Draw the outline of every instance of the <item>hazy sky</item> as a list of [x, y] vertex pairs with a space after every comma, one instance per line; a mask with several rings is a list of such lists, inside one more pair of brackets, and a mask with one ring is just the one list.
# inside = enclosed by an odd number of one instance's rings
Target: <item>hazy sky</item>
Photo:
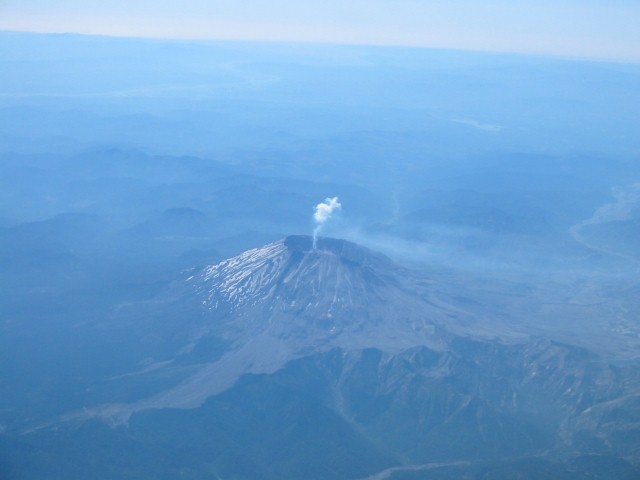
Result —
[[528, 52], [640, 61], [640, 0], [301, 0], [62, 0], [0, 0], [0, 29], [48, 32], [72, 32], [116, 35], [182, 38], [313, 41], [341, 43], [407, 45], [502, 51]]

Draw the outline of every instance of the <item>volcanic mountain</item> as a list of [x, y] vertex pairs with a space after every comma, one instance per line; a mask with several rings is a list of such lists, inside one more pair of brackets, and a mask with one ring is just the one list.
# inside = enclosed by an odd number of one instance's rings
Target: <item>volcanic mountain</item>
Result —
[[[87, 411], [117, 424], [126, 421], [132, 413], [150, 408], [195, 408], [210, 397], [228, 389], [244, 374], [274, 373], [292, 360], [339, 348], [349, 351], [375, 348], [388, 353], [397, 353], [413, 347], [424, 346], [436, 351], [446, 350], [453, 331], [465, 322], [467, 314], [449, 302], [435, 284], [396, 264], [383, 255], [344, 240], [320, 238], [314, 248], [311, 236], [290, 236], [277, 242], [251, 250], [217, 264], [198, 269], [176, 285], [161, 309], [163, 318], [152, 325], [156, 332], [164, 332], [174, 346], [174, 357], [156, 363], [164, 369], [190, 364], [180, 382], [151, 396], [128, 404], [107, 405]], [[218, 344], [217, 354], [203, 355], [203, 345]], [[199, 352], [198, 361], [192, 360], [194, 350]]]
[[291, 236], [272, 244], [246, 252], [234, 258], [206, 268], [189, 280], [203, 299], [202, 303], [209, 311], [219, 333], [237, 342], [264, 335], [279, 339], [295, 350], [303, 349], [308, 352], [338, 346], [351, 348], [378, 347], [387, 350], [397, 350], [416, 345], [442, 346], [442, 337], [436, 333], [447, 320], [461, 314], [438, 297], [435, 288], [430, 291], [428, 283], [382, 255], [343, 240], [320, 238], [314, 248], [311, 237]]
[[[616, 478], [637, 478], [640, 444], [633, 430], [640, 424], [640, 377], [634, 363], [614, 365], [588, 350], [492, 325], [477, 303], [465, 301], [460, 291], [398, 265], [385, 256], [341, 239], [319, 238], [315, 248], [310, 237], [292, 236], [215, 264], [189, 271], [156, 301], [117, 311], [121, 322], [130, 322], [148, 359], [124, 375], [108, 379], [108, 394], [100, 401], [54, 421], [56, 430], [67, 425], [70, 437], [92, 436], [123, 457], [143, 451], [156, 458], [173, 458], [177, 441], [188, 454], [185, 460], [173, 459], [160, 471], [190, 472], [191, 478], [393, 478], [512, 478], [525, 472], [524, 478], [599, 478], [597, 471], [613, 471]], [[50, 423], [28, 431], [30, 442], [49, 442]], [[134, 392], [118, 399], [112, 397], [120, 389]], [[101, 458], [108, 465], [109, 457], [95, 451], [90, 458]]]

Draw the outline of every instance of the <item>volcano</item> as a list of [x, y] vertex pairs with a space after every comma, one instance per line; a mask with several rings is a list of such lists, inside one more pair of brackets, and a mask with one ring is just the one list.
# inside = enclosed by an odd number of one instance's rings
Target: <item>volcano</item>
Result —
[[371, 478], [512, 478], [525, 472], [529, 478], [592, 478], [603, 469], [614, 472], [617, 478], [637, 478], [640, 442], [629, 426], [640, 425], [640, 376], [633, 363], [618, 366], [585, 349], [544, 338], [496, 327], [455, 288], [399, 265], [383, 255], [344, 240], [320, 238], [314, 247], [311, 236], [291, 236], [229, 259], [190, 271], [155, 302], [145, 303], [136, 314], [123, 308], [118, 314], [132, 321], [142, 342], [164, 345], [151, 359], [109, 382], [109, 392], [136, 387], [126, 401], [108, 401], [88, 406], [27, 432], [34, 442], [47, 442], [61, 428], [70, 438], [99, 437], [107, 453], [93, 452], [91, 457], [108, 464], [110, 450], [124, 457], [139, 452], [156, 457], [171, 456], [177, 444], [190, 455], [170, 466], [175, 471], [189, 471], [192, 478]]
[[[161, 308], [177, 312], [169, 316], [180, 320], [180, 328], [172, 327], [172, 335], [184, 340], [176, 345], [176, 356], [164, 364], [189, 363], [189, 354], [214, 340], [225, 344], [224, 352], [215, 360], [194, 366], [187, 377], [177, 384], [154, 395], [126, 405], [109, 405], [87, 411], [115, 424], [125, 423], [134, 412], [150, 409], [198, 407], [208, 398], [229, 389], [244, 374], [272, 374], [293, 360], [336, 349], [351, 351], [373, 348], [392, 354], [420, 346], [436, 351], [444, 351], [452, 337], [450, 329], [465, 322], [465, 312], [446, 300], [435, 284], [410, 270], [397, 265], [385, 256], [345, 240], [319, 238], [315, 246], [310, 236], [291, 236], [195, 271], [170, 294], [171, 302]], [[194, 312], [188, 320], [179, 312]]]
[[444, 346], [439, 332], [446, 322], [460, 313], [439, 299], [435, 289], [429, 291], [428, 282], [421, 281], [409, 270], [399, 267], [386, 257], [347, 241], [321, 237], [314, 248], [311, 236], [290, 236], [278, 242], [253, 250], [204, 269], [189, 280], [202, 298], [202, 303], [219, 329], [217, 333], [236, 342], [266, 335], [280, 340], [295, 350], [315, 351], [338, 346], [345, 348], [376, 347], [391, 351], [417, 345]]

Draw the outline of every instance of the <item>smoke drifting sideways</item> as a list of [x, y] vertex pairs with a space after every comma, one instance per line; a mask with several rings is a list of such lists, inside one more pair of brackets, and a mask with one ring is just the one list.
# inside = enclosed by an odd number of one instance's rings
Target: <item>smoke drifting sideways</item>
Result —
[[317, 246], [317, 237], [323, 227], [332, 217], [335, 211], [341, 210], [342, 206], [337, 196], [336, 197], [326, 198], [323, 202], [316, 205], [313, 217], [316, 224], [316, 226], [313, 231], [313, 249], [315, 250]]

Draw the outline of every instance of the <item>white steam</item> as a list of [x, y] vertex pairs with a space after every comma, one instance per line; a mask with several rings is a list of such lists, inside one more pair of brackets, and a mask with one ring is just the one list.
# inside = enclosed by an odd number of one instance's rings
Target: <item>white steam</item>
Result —
[[317, 237], [324, 224], [330, 219], [335, 211], [341, 210], [342, 206], [337, 197], [333, 197], [329, 198], [326, 198], [325, 201], [316, 205], [313, 217], [316, 224], [313, 233], [313, 248], [316, 248]]

